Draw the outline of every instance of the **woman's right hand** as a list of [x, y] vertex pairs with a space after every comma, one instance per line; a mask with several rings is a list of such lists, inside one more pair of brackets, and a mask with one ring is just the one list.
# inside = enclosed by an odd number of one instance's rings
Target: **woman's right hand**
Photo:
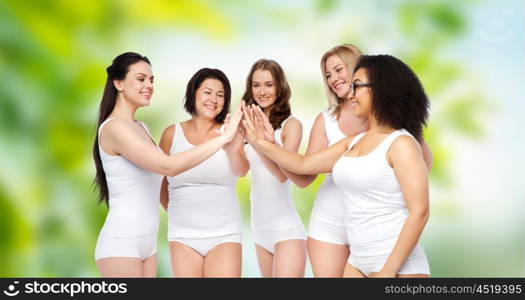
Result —
[[244, 101], [240, 104], [243, 111], [243, 121], [242, 119], [244, 130], [245, 138], [250, 144], [255, 145], [258, 140], [265, 140], [264, 135], [260, 128], [257, 128], [254, 114], [253, 110], [245, 105]]
[[272, 143], [275, 143], [275, 132], [268, 118], [259, 106], [252, 106], [251, 110], [253, 115], [255, 119], [255, 125], [258, 131], [264, 133], [264, 138], [268, 141]]

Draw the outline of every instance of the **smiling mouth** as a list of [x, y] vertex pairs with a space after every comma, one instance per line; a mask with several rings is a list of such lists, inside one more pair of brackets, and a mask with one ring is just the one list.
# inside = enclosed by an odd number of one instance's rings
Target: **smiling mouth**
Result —
[[344, 83], [340, 83], [336, 85], [335, 84], [335, 89], [337, 89], [337, 90], [343, 87], [344, 85]]
[[271, 101], [271, 98], [269, 97], [265, 97], [261, 98], [257, 98], [257, 101], [260, 102], [267, 102]]

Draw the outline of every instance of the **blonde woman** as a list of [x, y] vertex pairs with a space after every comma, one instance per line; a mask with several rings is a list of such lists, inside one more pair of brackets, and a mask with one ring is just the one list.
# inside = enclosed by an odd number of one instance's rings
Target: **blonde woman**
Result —
[[[356, 62], [362, 54], [356, 46], [348, 44], [342, 44], [331, 49], [322, 56], [320, 64], [329, 107], [317, 116], [312, 127], [306, 154], [316, 153], [336, 143], [342, 139], [368, 130], [369, 126], [368, 120], [354, 115], [351, 108], [351, 103], [348, 99], [350, 94], [353, 72]], [[336, 186], [330, 173], [328, 173], [318, 191], [310, 217], [307, 244], [309, 257], [315, 277], [341, 277], [351, 250], [348, 246], [344, 221], [343, 194]], [[423, 140], [422, 147], [429, 170], [432, 160], [430, 150]], [[317, 175], [304, 176], [308, 186], [313, 181]]]
[[284, 168], [299, 174], [316, 174], [326, 172], [333, 172], [334, 181], [343, 193], [347, 238], [351, 251], [343, 272], [343, 277], [429, 277], [430, 271], [426, 256], [418, 242], [429, 216], [427, 167], [418, 140], [422, 140], [422, 130], [428, 115], [428, 99], [417, 77], [407, 65], [392, 56], [380, 55], [376, 56], [362, 56], [354, 69], [355, 75], [350, 87], [350, 98], [351, 108], [356, 117], [368, 119], [369, 125], [368, 131], [348, 137], [321, 151], [303, 156], [277, 147], [263, 138], [268, 130], [266, 116], [251, 108], [243, 107], [244, 115], [243, 123], [247, 138], [256, 148]]

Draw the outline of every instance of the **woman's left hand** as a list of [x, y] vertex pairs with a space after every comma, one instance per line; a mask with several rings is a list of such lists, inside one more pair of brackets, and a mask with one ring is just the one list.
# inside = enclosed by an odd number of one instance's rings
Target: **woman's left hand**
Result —
[[244, 132], [244, 130], [243, 126], [239, 126], [237, 131], [234, 136], [232, 141], [227, 144], [223, 146], [224, 151], [232, 153], [240, 150], [241, 148], [244, 144], [244, 139], [245, 141], [243, 130]]

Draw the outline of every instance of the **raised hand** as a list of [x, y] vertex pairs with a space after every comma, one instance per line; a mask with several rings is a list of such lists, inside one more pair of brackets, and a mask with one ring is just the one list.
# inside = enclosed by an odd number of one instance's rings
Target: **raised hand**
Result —
[[266, 140], [272, 143], [275, 143], [275, 132], [268, 118], [259, 106], [256, 106], [252, 107], [256, 121], [258, 130], [264, 132], [264, 136]]
[[243, 113], [243, 118], [242, 122], [244, 130], [245, 137], [248, 142], [253, 145], [257, 140], [259, 140], [264, 139], [264, 135], [263, 133], [258, 131], [255, 124], [256, 122], [254, 116], [254, 115], [251, 109], [245, 105], [244, 101], [241, 102], [241, 106]]
[[234, 138], [235, 136], [238, 132], [239, 123], [240, 123], [243, 116], [243, 112], [242, 107], [244, 105], [242, 101], [240, 106], [239, 106], [233, 115], [233, 117], [230, 113], [226, 116], [224, 130], [222, 134], [222, 136], [226, 138], [227, 143], [231, 142]]
[[244, 136], [243, 129], [244, 129], [242, 125], [237, 127], [239, 128], [238, 129], [234, 136], [232, 141], [224, 145], [223, 148], [226, 152], [234, 152], [239, 151], [244, 144], [245, 137]]

